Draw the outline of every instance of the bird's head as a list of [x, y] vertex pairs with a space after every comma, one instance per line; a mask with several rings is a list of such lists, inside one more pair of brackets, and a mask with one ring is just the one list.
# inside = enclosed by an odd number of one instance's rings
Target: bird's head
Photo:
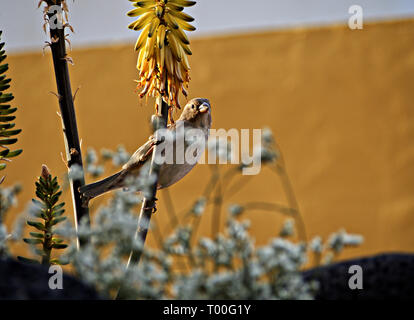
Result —
[[210, 103], [208, 99], [200, 98], [195, 98], [188, 102], [184, 108], [180, 117], [179, 120], [192, 122], [198, 125], [206, 128], [210, 128], [211, 124], [211, 107]]

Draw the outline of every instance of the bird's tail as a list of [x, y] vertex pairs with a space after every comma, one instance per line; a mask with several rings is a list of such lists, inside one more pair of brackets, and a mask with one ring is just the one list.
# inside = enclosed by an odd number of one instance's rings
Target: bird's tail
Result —
[[79, 188], [80, 193], [82, 198], [83, 206], [87, 207], [90, 200], [109, 191], [116, 189], [121, 187], [120, 183], [122, 179], [121, 178], [123, 171], [121, 171], [111, 176], [97, 182], [86, 185]]

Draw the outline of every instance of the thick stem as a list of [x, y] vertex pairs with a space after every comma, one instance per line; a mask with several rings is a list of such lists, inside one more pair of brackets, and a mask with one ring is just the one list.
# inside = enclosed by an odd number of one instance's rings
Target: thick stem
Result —
[[[66, 152], [68, 169], [70, 170], [71, 166], [78, 165], [83, 169], [82, 157], [77, 126], [73, 99], [69, 73], [65, 41], [65, 32], [64, 27], [60, 28], [50, 28], [51, 43], [51, 47], [55, 72], [62, 123]], [[81, 179], [74, 181], [70, 181], [74, 211], [76, 229], [78, 222], [82, 219], [86, 219], [89, 223], [89, 209], [82, 206], [81, 196], [78, 189], [85, 183], [83, 174]], [[56, 5], [61, 6], [62, 2], [59, 0], [54, 1], [47, 1], [47, 5]], [[49, 19], [54, 19], [54, 13], [48, 13]]]
[[[155, 146], [152, 156], [151, 164], [149, 172], [149, 176], [154, 176], [154, 182], [152, 186], [151, 193], [150, 197], [144, 198], [138, 221], [138, 228], [136, 233], [136, 237], [142, 244], [144, 247], [149, 227], [154, 208], [156, 207], [156, 196], [160, 166], [160, 165], [156, 163], [155, 158], [157, 154], [157, 146]], [[161, 116], [157, 117], [158, 122], [155, 126], [156, 130], [165, 128], [167, 127], [169, 106], [161, 98], [162, 102], [157, 105], [161, 105]], [[138, 264], [140, 260], [142, 252], [141, 250], [137, 251], [133, 251], [130, 255], [127, 265], [127, 269], [130, 264]], [[124, 289], [121, 287], [116, 298], [118, 300], [125, 299]]]
[[[153, 210], [156, 206], [156, 195], [158, 182], [158, 178], [160, 167], [160, 165], [156, 163], [155, 158], [157, 154], [157, 147], [156, 145], [153, 151], [149, 175], [155, 177], [154, 180], [151, 191], [151, 196], [147, 198], [144, 198], [138, 222], [137, 238], [144, 244], [146, 240], [147, 235]], [[162, 129], [167, 127], [168, 116], [168, 112], [169, 108], [168, 104], [162, 101], [161, 106], [161, 116], [156, 119], [160, 122], [156, 125], [156, 129]], [[131, 263], [138, 263], [140, 259], [141, 253], [133, 252], [130, 256], [128, 264]]]

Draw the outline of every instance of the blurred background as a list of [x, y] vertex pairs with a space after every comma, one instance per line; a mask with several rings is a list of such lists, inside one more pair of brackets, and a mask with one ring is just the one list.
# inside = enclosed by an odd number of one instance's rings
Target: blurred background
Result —
[[[190, 97], [202, 96], [210, 99], [213, 106], [213, 127], [231, 129], [271, 127], [284, 154], [287, 168], [304, 220], [309, 238], [319, 235], [325, 238], [331, 233], [343, 228], [349, 232], [363, 235], [365, 240], [360, 247], [346, 251], [341, 257], [346, 258], [392, 251], [414, 252], [414, 125], [413, 90], [414, 70], [414, 2], [410, 0], [339, 0], [335, 1], [325, 0], [199, 0], [197, 5], [187, 10], [196, 20], [197, 31], [190, 35], [192, 51]], [[79, 88], [75, 102], [83, 152], [89, 147], [114, 149], [121, 144], [131, 153], [150, 135], [148, 120], [153, 111], [153, 101], [140, 100], [135, 92], [136, 54], [133, 49], [137, 33], [126, 28], [132, 20], [125, 15], [132, 7], [128, 0], [82, 0], [68, 3], [70, 11], [69, 20], [76, 32], [68, 36], [74, 49], [70, 54], [75, 64], [70, 67], [73, 91]], [[16, 97], [14, 104], [19, 107], [16, 124], [25, 131], [19, 136], [19, 145], [25, 152], [8, 166], [5, 186], [18, 182], [24, 186], [14, 213], [22, 212], [34, 194], [34, 182], [44, 162], [54, 174], [63, 177], [66, 170], [60, 154], [65, 153], [56, 97], [50, 93], [56, 91], [53, 68], [48, 50], [43, 55], [42, 48], [48, 36], [42, 31], [42, 11], [35, 0], [1, 0], [0, 5], [0, 26], [9, 56], [10, 70], [8, 74], [13, 80], [11, 91]], [[262, 174], [251, 178], [250, 182], [224, 205], [263, 200], [286, 203], [279, 181], [264, 169]], [[176, 211], [183, 212], [202, 192], [210, 174], [209, 165], [199, 165], [184, 180], [170, 188]], [[261, 245], [277, 234], [286, 217], [254, 210], [248, 216], [257, 243]], [[362, 30], [352, 30], [348, 27], [349, 7], [356, 4], [363, 8], [364, 25]], [[156, 220], [161, 230], [165, 230], [170, 222], [165, 213], [165, 202], [161, 192]], [[210, 234], [211, 216], [208, 210], [201, 224], [201, 234]], [[8, 218], [10, 225], [14, 217], [12, 213]], [[68, 192], [65, 201], [71, 203]], [[150, 242], [155, 243], [151, 233]]]

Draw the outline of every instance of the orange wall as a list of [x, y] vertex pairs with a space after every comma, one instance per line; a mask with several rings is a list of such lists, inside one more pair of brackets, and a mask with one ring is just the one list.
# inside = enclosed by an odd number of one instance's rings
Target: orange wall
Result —
[[[255, 34], [194, 40], [192, 44], [193, 53], [190, 95], [207, 97], [212, 101], [214, 128], [252, 128], [271, 127], [285, 155], [287, 166], [304, 218], [309, 236], [326, 235], [343, 227], [350, 232], [363, 234], [366, 242], [359, 248], [346, 251], [342, 258], [386, 251], [414, 251], [414, 109], [412, 103], [414, 99], [414, 20], [368, 24], [363, 31], [352, 31], [344, 26], [280, 31]], [[76, 64], [70, 68], [74, 88], [81, 87], [75, 102], [84, 151], [88, 146], [114, 148], [121, 143], [132, 153], [150, 134], [147, 121], [153, 110], [152, 104], [138, 99], [134, 89], [136, 55], [130, 45], [76, 51], [71, 54]], [[27, 201], [33, 196], [33, 184], [43, 162], [56, 174], [61, 175], [66, 171], [60, 155], [64, 149], [56, 97], [48, 93], [55, 88], [50, 55], [23, 54], [9, 57], [15, 102], [19, 107], [16, 124], [25, 130], [18, 141], [25, 153], [8, 166], [6, 185], [19, 180], [24, 186], [17, 212], [23, 210]], [[250, 184], [227, 203], [263, 200], [285, 201], [278, 182], [265, 171], [262, 175], [253, 178]], [[200, 194], [209, 170], [208, 166], [198, 166], [186, 179], [171, 188], [177, 210], [184, 209]], [[251, 212], [252, 232], [260, 245], [276, 234], [284, 218], [265, 212]], [[169, 224], [161, 194], [156, 218], [162, 231]], [[209, 211], [201, 222], [202, 234], [209, 234], [211, 222]]]

